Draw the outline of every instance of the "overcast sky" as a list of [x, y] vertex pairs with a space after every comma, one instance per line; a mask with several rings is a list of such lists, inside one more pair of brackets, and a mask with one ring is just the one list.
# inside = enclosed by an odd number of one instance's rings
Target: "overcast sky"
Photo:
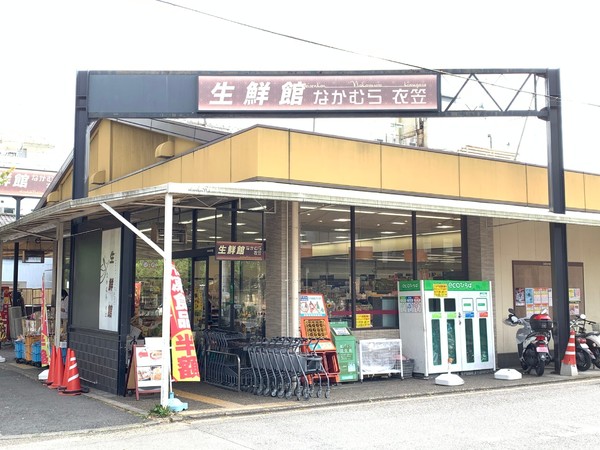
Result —
[[[78, 70], [390, 70], [420, 67], [432, 69], [461, 68], [558, 68], [561, 72], [564, 162], [567, 169], [600, 173], [596, 130], [600, 117], [600, 88], [595, 77], [600, 66], [595, 51], [597, 22], [594, 2], [580, 2], [591, 8], [569, 7], [555, 0], [501, 1], [405, 1], [373, 0], [362, 2], [327, 0], [295, 2], [248, 0], [226, 1], [174, 0], [170, 2], [151, 0], [53, 0], [17, 0], [0, 2], [0, 36], [2, 44], [0, 79], [0, 138], [30, 138], [54, 144], [62, 159], [72, 149], [76, 74]], [[497, 150], [519, 150], [519, 160], [546, 165], [545, 124], [534, 118], [511, 119], [510, 129], [490, 118], [468, 125], [465, 119], [444, 119], [445, 144], [436, 139], [436, 148], [457, 148], [464, 145], [487, 146], [491, 135]], [[349, 119], [284, 122], [259, 119], [252, 121], [369, 139], [384, 139], [395, 118], [377, 120]], [[244, 127], [250, 123], [239, 121], [229, 126]], [[224, 119], [211, 122], [225, 125]]]

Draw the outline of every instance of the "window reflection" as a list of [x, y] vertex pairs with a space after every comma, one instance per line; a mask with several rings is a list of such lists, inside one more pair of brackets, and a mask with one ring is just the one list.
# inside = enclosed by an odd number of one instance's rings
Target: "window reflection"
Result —
[[[398, 326], [397, 301], [397, 282], [401, 280], [424, 279], [463, 279], [464, 275], [462, 260], [461, 217], [453, 215], [437, 215], [405, 211], [306, 203], [301, 205], [300, 221], [301, 267], [301, 290], [322, 293], [326, 298], [331, 318], [345, 321], [350, 326], [385, 328]], [[353, 306], [360, 320], [352, 321]], [[417, 248], [413, 249], [413, 232], [416, 236]], [[354, 247], [354, 259], [352, 260], [352, 243]], [[351, 282], [351, 272], [355, 277]]]

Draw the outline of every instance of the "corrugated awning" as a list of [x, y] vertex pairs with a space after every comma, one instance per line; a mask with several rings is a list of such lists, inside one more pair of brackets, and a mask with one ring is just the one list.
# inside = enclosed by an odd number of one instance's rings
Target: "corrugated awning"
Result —
[[134, 211], [150, 207], [163, 206], [165, 194], [172, 194], [174, 206], [191, 204], [195, 201], [211, 204], [215, 204], [226, 200], [239, 198], [306, 202], [365, 207], [407, 210], [422, 212], [432, 212], [528, 221], [536, 221], [595, 226], [600, 226], [600, 213], [569, 211], [564, 214], [556, 214], [543, 208], [495, 203], [489, 203], [461, 200], [433, 198], [399, 194], [257, 181], [257, 182], [223, 183], [169, 183], [149, 188], [75, 200], [68, 200], [33, 212], [12, 223], [0, 227], [0, 241], [5, 242], [13, 242], [29, 236], [44, 235], [52, 237], [58, 223], [67, 222], [82, 217], [92, 218], [108, 215], [107, 211], [101, 206], [104, 202], [118, 211]]

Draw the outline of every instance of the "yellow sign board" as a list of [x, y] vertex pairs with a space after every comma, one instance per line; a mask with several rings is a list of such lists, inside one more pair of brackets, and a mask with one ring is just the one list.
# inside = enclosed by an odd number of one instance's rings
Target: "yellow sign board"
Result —
[[356, 314], [356, 327], [359, 328], [368, 328], [372, 327], [371, 318], [371, 314]]
[[449, 285], [440, 283], [441, 284], [434, 284], [433, 287], [434, 295], [435, 297], [444, 298], [448, 296], [448, 286]]

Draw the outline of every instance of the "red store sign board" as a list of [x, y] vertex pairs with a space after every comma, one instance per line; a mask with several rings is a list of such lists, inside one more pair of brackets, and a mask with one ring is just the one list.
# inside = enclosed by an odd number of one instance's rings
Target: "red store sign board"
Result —
[[439, 111], [439, 76], [434, 74], [430, 75], [328, 75], [322, 76], [300, 75], [290, 75], [272, 76], [259, 74], [242, 76], [236, 75], [202, 75], [198, 77], [198, 111], [251, 111], [255, 112], [300, 111], [389, 111], [405, 110], [426, 111]]
[[226, 242], [220, 241], [216, 243], [215, 258], [218, 260], [264, 260], [263, 243], [245, 242]]
[[[0, 195], [14, 195], [26, 197], [42, 197], [47, 188], [53, 180], [55, 176], [55, 172], [48, 172], [28, 170], [19, 169], [15, 169], [11, 171], [5, 184], [0, 186]], [[9, 170], [9, 168], [0, 168], [0, 171], [4, 171]]]

